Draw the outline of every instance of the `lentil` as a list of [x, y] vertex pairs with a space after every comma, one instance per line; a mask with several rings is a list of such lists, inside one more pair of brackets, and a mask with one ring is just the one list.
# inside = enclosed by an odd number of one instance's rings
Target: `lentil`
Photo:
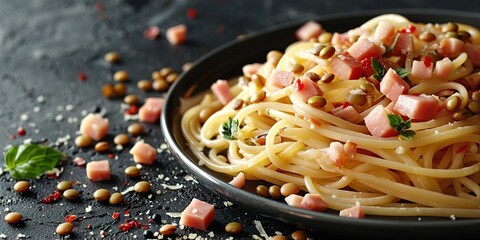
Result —
[[28, 191], [28, 190], [30, 186], [29, 182], [27, 181], [17, 181], [19, 182], [15, 183], [13, 188], [15, 192], [20, 193], [22, 193]]
[[62, 181], [58, 183], [56, 187], [58, 189], [56, 190], [62, 191], [62, 192], [72, 188], [73, 184], [73, 182], [69, 181]]
[[466, 40], [470, 39], [471, 35], [469, 32], [465, 31], [458, 31], [457, 34], [458, 39], [462, 40], [463, 41], [468, 41]]
[[175, 82], [178, 78], [178, 73], [175, 73], [173, 72], [169, 74], [165, 77], [165, 79], [167, 83], [171, 83]]
[[471, 98], [473, 101], [480, 102], [480, 91], [478, 90], [474, 92], [473, 91]]
[[240, 233], [243, 229], [243, 225], [241, 223], [237, 222], [230, 222], [225, 226], [225, 230], [227, 233], [232, 235]]
[[269, 237], [268, 240], [287, 240], [289, 239], [285, 236], [280, 235], [276, 235], [276, 236]]
[[145, 80], [142, 80], [138, 81], [137, 85], [138, 89], [142, 90], [143, 91], [148, 91], [152, 89], [152, 85], [151, 81], [147, 80], [143, 79]]
[[447, 32], [445, 34], [446, 39], [447, 38], [458, 38], [458, 36], [457, 32], [451, 31]]
[[109, 83], [108, 83], [104, 85], [103, 86], [101, 90], [103, 96], [107, 98], [111, 98], [115, 95], [115, 91], [113, 85]]
[[269, 187], [269, 191], [270, 197], [275, 198], [273, 199], [278, 199], [282, 197], [280, 189], [280, 187], [276, 185], [273, 185]]
[[335, 53], [336, 51], [334, 47], [330, 46], [327, 46], [322, 49], [321, 50], [319, 53], [319, 57], [323, 59], [328, 59], [332, 57]]
[[442, 27], [442, 32], [450, 32], [450, 31], [454, 32], [458, 31], [458, 25], [455, 23], [449, 22], [445, 24]]
[[353, 104], [358, 105], [364, 105], [366, 102], [366, 97], [365, 95], [357, 94], [348, 94], [347, 97], [347, 102], [348, 102], [353, 105]]
[[205, 108], [201, 110], [200, 109], [199, 115], [199, 119], [201, 123], [205, 123], [207, 120], [215, 111], [213, 108]]
[[109, 149], [109, 145], [108, 142], [102, 141], [100, 142], [98, 142], [95, 146], [95, 148], [94, 146], [96, 152], [104, 152], [108, 150]]
[[283, 54], [282, 52], [276, 50], [272, 50], [267, 53], [267, 62], [269, 62], [273, 65], [276, 66], [280, 60], [282, 58]]
[[330, 43], [332, 38], [333, 34], [329, 32], [323, 32], [323, 33], [319, 35], [318, 40], [321, 43]]
[[363, 92], [367, 93], [371, 93], [375, 90], [375, 86], [372, 84], [367, 82], [360, 84], [360, 88]]
[[253, 103], [257, 103], [261, 102], [265, 99], [266, 95], [266, 92], [262, 90], [263, 91], [258, 92], [251, 97], [250, 101]]
[[267, 187], [263, 185], [258, 185], [256, 188], [256, 193], [261, 196], [266, 197], [270, 196], [269, 191], [268, 187]]
[[80, 193], [75, 189], [68, 189], [63, 192], [63, 197], [68, 200], [72, 200], [77, 199], [80, 195]]
[[92, 140], [89, 136], [85, 135], [80, 135], [75, 138], [75, 142], [74, 140], [76, 146], [83, 148], [90, 146], [92, 142]]
[[115, 144], [124, 146], [128, 144], [129, 144], [130, 140], [127, 134], [119, 134], [115, 136], [113, 141], [114, 141]]
[[110, 197], [110, 192], [106, 189], [99, 189], [94, 192], [93, 196], [97, 201], [102, 202], [108, 200]]
[[114, 91], [115, 95], [119, 96], [123, 96], [127, 94], [127, 86], [125, 84], [121, 83], [116, 83], [118, 84], [115, 84], [113, 88], [114, 88]]
[[232, 102], [232, 107], [234, 110], [238, 110], [242, 107], [244, 103], [243, 99], [238, 98], [236, 99]]
[[163, 91], [169, 88], [167, 87], [169, 86], [166, 80], [164, 79], [159, 79], [154, 81], [153, 80], [152, 86], [153, 90], [158, 91]]
[[127, 129], [128, 132], [133, 135], [141, 135], [143, 132], [143, 126], [139, 123], [133, 123], [129, 125]]
[[157, 80], [164, 79], [164, 78], [160, 73], [160, 71], [155, 71], [153, 72], [152, 73], [152, 78], [153, 80]]
[[160, 229], [160, 233], [163, 235], [168, 235], [166, 236], [174, 234], [176, 230], [176, 226], [171, 224], [167, 224], [163, 226]]
[[335, 77], [335, 75], [331, 73], [325, 73], [320, 79], [321, 82], [325, 83], [329, 83], [333, 81]]
[[126, 176], [131, 177], [138, 177], [140, 174], [140, 169], [135, 166], [130, 166], [126, 168], [125, 168], [124, 172]]
[[73, 230], [74, 226], [72, 223], [66, 222], [57, 226], [56, 231], [57, 234], [62, 236], [70, 234]]
[[297, 194], [300, 190], [298, 186], [296, 184], [292, 183], [286, 183], [281, 186], [280, 191], [282, 195], [282, 196], [286, 197], [292, 194]]
[[109, 52], [107, 53], [106, 53], [104, 57], [105, 61], [112, 63], [118, 63], [121, 59], [120, 54], [116, 52]]
[[435, 40], [436, 40], [436, 38], [435, 34], [434, 34], [430, 32], [423, 32], [423, 33], [419, 35], [419, 39], [426, 42], [431, 42]]
[[461, 100], [460, 97], [456, 96], [452, 96], [448, 98], [445, 103], [445, 109], [448, 111], [455, 111], [459, 108], [461, 104]]
[[312, 50], [312, 54], [316, 56], [319, 56], [321, 50], [327, 46], [323, 44], [315, 44]]
[[308, 233], [306, 231], [302, 230], [298, 230], [296, 231], [291, 234], [291, 238], [294, 240], [306, 240], [308, 237]]
[[120, 204], [123, 200], [123, 195], [120, 193], [116, 192], [112, 194], [111, 195], [109, 198], [109, 204], [114, 205]]
[[124, 97], [124, 103], [131, 105], [137, 104], [139, 102], [139, 98], [135, 95], [133, 94], [129, 94]]
[[480, 103], [478, 102], [472, 101], [474, 102], [470, 102], [468, 105], [468, 109], [472, 112], [477, 114], [480, 113]]
[[141, 182], [137, 182], [134, 187], [135, 192], [140, 193], [145, 193], [150, 192], [151, 188], [151, 186], [149, 182], [145, 181], [139, 181]]
[[296, 74], [297, 74], [301, 73], [304, 69], [304, 66], [300, 64], [295, 64], [291, 67], [291, 71]]
[[321, 96], [313, 96], [308, 99], [307, 103], [313, 107], [318, 109], [324, 107], [326, 104], [327, 103], [325, 98]]
[[21, 213], [15, 212], [9, 212], [4, 218], [5, 222], [7, 222], [9, 224], [14, 224], [19, 223], [22, 219], [23, 217]]
[[168, 75], [173, 72], [173, 69], [169, 67], [165, 67], [163, 68], [162, 68], [159, 72], [162, 77], [166, 77]]
[[129, 76], [128, 77], [128, 72], [123, 70], [121, 70], [116, 72], [115, 72], [113, 76], [114, 81], [120, 82], [124, 82], [128, 80]]
[[319, 79], [320, 81], [320, 76], [314, 72], [308, 72], [304, 75], [307, 77], [311, 79], [312, 81], [317, 82]]
[[472, 114], [470, 111], [466, 110], [460, 110], [456, 111], [452, 116], [452, 119], [456, 121], [460, 121], [465, 119], [473, 115]]

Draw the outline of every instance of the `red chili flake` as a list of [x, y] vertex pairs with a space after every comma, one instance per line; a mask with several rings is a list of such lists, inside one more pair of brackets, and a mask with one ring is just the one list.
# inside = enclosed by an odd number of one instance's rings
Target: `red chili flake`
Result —
[[119, 216], [119, 212], [115, 212], [112, 214], [112, 218], [114, 219], [117, 219]]
[[123, 186], [127, 186], [128, 184], [128, 182], [126, 180], [124, 183], [123, 181]]
[[346, 101], [345, 101], [342, 106], [343, 109], [348, 108], [346, 107], [350, 106], [350, 103]]
[[115, 158], [115, 155], [111, 153], [107, 155], [108, 158], [113, 159]]
[[81, 82], [82, 82], [86, 81], [87, 77], [85, 71], [84, 73], [83, 71], [79, 73], [78, 78]]
[[468, 146], [469, 145], [465, 144], [461, 146], [456, 150], [456, 153], [460, 153], [466, 150]]
[[406, 28], [399, 30], [400, 33], [414, 33], [416, 31], [416, 27], [413, 25], [409, 24]]
[[71, 223], [76, 220], [77, 216], [75, 215], [69, 215], [65, 217], [65, 222]]
[[26, 131], [23, 127], [19, 127], [18, 126], [17, 131], [18, 136], [22, 136], [26, 135]]
[[303, 83], [300, 79], [296, 79], [295, 82], [294, 88], [295, 92], [299, 92], [300, 91], [304, 88], [304, 84]]
[[92, 229], [92, 224], [88, 224], [86, 228], [88, 229]]
[[123, 231], [126, 232], [130, 230], [135, 227], [136, 228], [140, 227], [140, 223], [134, 220], [130, 220], [120, 225], [118, 228]]
[[143, 34], [145, 38], [151, 40], [155, 40], [155, 39], [159, 38], [160, 34], [160, 29], [158, 27], [154, 26], [151, 26], [144, 30]]
[[198, 13], [197, 9], [193, 8], [189, 8], [186, 13], [187, 17], [192, 20], [197, 18], [198, 14]]
[[148, 230], [149, 228], [149, 226], [144, 225], [140, 228], [142, 228], [142, 230]]
[[105, 10], [105, 6], [103, 2], [96, 2], [95, 5], [95, 9], [99, 11], [103, 11]]
[[372, 65], [371, 58], [366, 58], [362, 60], [361, 61], [363, 74], [366, 76], [371, 76], [376, 73], [375, 72], [372, 67]]
[[55, 202], [59, 200], [61, 197], [62, 193], [58, 190], [55, 191], [55, 192], [49, 195], [42, 200], [42, 203], [46, 204], [50, 204]]
[[10, 139], [15, 140], [16, 139], [16, 135], [12, 133], [11, 135], [10, 133]]
[[427, 67], [427, 68], [431, 66], [432, 62], [432, 58], [430, 56], [426, 55], [424, 58], [423, 62], [424, 62], [425, 67]]
[[125, 215], [123, 216], [129, 216], [130, 214], [131, 213], [127, 210], [124, 210], [123, 214]]
[[138, 106], [134, 105], [130, 105], [130, 106], [125, 112], [125, 114], [132, 115], [133, 115], [137, 114], [139, 110]]
[[152, 219], [148, 219], [148, 223], [153, 223], [155, 221]]

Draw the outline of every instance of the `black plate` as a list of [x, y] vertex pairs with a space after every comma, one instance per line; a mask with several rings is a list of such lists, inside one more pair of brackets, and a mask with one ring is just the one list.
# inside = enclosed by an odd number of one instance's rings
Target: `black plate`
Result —
[[[234, 203], [264, 215], [316, 231], [318, 234], [335, 238], [404, 239], [443, 239], [450, 237], [457, 239], [462, 238], [475, 238], [480, 232], [480, 219], [425, 218], [411, 217], [387, 217], [367, 216], [363, 219], [352, 219], [339, 217], [338, 212], [330, 211], [321, 213], [288, 206], [284, 203], [258, 196], [253, 191], [257, 183], [249, 182], [245, 189], [238, 189], [228, 184], [231, 177], [197, 165], [197, 159], [187, 146], [181, 131], [179, 110], [180, 102], [180, 97], [194, 95], [208, 89], [211, 84], [219, 78], [228, 79], [241, 74], [241, 69], [245, 64], [265, 61], [265, 56], [269, 50], [283, 50], [290, 44], [295, 41], [294, 32], [305, 21], [275, 27], [227, 44], [215, 50], [198, 60], [188, 72], [184, 73], [170, 90], [166, 101], [161, 120], [161, 128], [168, 144], [173, 154], [188, 171], [197, 178], [199, 182], [221, 196]], [[320, 22], [324, 28], [330, 31], [343, 32], [349, 29], [357, 27], [371, 18], [384, 13], [399, 13], [414, 22], [425, 22], [442, 23], [451, 21], [464, 23], [480, 27], [480, 15], [472, 13], [437, 10], [391, 10], [387, 11], [375, 11], [319, 17], [316, 21]]]

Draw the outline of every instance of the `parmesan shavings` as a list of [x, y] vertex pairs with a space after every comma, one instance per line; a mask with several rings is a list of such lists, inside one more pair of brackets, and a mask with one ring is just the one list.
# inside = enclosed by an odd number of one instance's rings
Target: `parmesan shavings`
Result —
[[172, 190], [176, 190], [180, 189], [184, 187], [182, 184], [176, 183], [178, 184], [174, 185], [161, 184], [164, 188]]
[[262, 225], [260, 221], [256, 220], [254, 220], [254, 224], [256, 228], [259, 232], [260, 236], [264, 237], [265, 239], [269, 238], [268, 234], [267, 234]]
[[165, 214], [173, 218], [177, 218], [181, 217], [181, 212], [168, 212]]

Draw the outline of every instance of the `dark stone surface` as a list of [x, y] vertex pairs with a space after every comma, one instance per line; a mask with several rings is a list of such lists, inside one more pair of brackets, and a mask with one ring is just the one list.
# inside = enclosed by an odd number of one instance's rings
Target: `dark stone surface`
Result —
[[[97, 203], [93, 198], [93, 191], [99, 188], [124, 190], [139, 180], [124, 178], [123, 168], [133, 163], [127, 149], [109, 151], [118, 157], [110, 161], [114, 179], [106, 182], [96, 183], [86, 179], [84, 168], [73, 165], [72, 159], [77, 156], [83, 157], [88, 161], [108, 158], [106, 154], [95, 153], [92, 148], [78, 149], [73, 146], [73, 141], [84, 113], [99, 107], [105, 110], [111, 126], [107, 141], [112, 142], [113, 136], [126, 131], [129, 122], [124, 121], [121, 99], [108, 100], [101, 96], [100, 89], [103, 84], [113, 82], [111, 74], [120, 69], [130, 72], [129, 92], [142, 97], [163, 95], [155, 92], [144, 93], [138, 90], [135, 83], [141, 79], [149, 79], [152, 71], [168, 66], [180, 72], [182, 64], [195, 60], [210, 50], [242, 34], [254, 32], [281, 23], [341, 12], [353, 12], [372, 9], [401, 8], [432, 8], [477, 11], [480, 7], [480, 2], [468, 1], [346, 1], [342, 0], [328, 1], [237, 1], [225, 0], [197, 1], [192, 0], [164, 1], [142, 0], [82, 1], [24, 0], [0, 1], [0, 148], [19, 144], [29, 139], [35, 142], [48, 142], [69, 155], [69, 159], [63, 166], [63, 172], [58, 179], [49, 179], [45, 176], [31, 181], [32, 187], [30, 191], [21, 195], [11, 190], [15, 182], [7, 172], [0, 175], [0, 216], [4, 218], [7, 210], [21, 212], [25, 218], [21, 224], [12, 226], [0, 220], [0, 233], [12, 240], [22, 235], [32, 239], [52, 239], [61, 238], [54, 234], [56, 226], [64, 221], [65, 216], [75, 214], [79, 219], [74, 222], [75, 228], [69, 238], [80, 239], [100, 239], [102, 231], [108, 239], [143, 239], [141, 227], [123, 234], [117, 227], [128, 220], [135, 219], [152, 231], [158, 231], [161, 225], [147, 221], [154, 214], [160, 214], [165, 223], [178, 223], [179, 218], [168, 216], [169, 212], [181, 212], [193, 197], [201, 199], [214, 204], [217, 217], [215, 222], [204, 232], [186, 228], [177, 230], [175, 237], [199, 237], [211, 239], [228, 238], [223, 226], [232, 221], [240, 221], [244, 226], [244, 232], [234, 237], [240, 239], [250, 239], [260, 234], [254, 225], [254, 220], [259, 220], [270, 236], [280, 232], [285, 235], [289, 235], [298, 228], [256, 214], [236, 206], [225, 206], [225, 201], [188, 178], [188, 175], [166, 151], [158, 155], [155, 165], [143, 167], [141, 178], [151, 182], [154, 190], [151, 194], [141, 195], [130, 192], [125, 194], [126, 203], [116, 206]], [[59, 180], [71, 180], [79, 183], [74, 187], [81, 192], [81, 198], [73, 202], [63, 199], [53, 204], [41, 204], [41, 199], [54, 191]], [[168, 26], [185, 23], [189, 28], [187, 44], [171, 47], [164, 36]], [[141, 137], [147, 142], [159, 147], [163, 142], [159, 126], [155, 124], [143, 124], [148, 132]], [[159, 39], [151, 41], [143, 38], [143, 30], [152, 25], [158, 26], [163, 33]], [[122, 55], [122, 63], [115, 65], [107, 64], [103, 59], [105, 52], [116, 50]], [[195, 8], [198, 12], [197, 19], [189, 19], [186, 14], [188, 8]], [[12, 138], [18, 127], [24, 127], [27, 132], [26, 136]], [[162, 184], [172, 185], [181, 184], [182, 188], [178, 190], [165, 189]], [[77, 77], [82, 71], [88, 79], [82, 83]], [[111, 217], [114, 212], [120, 212], [120, 217], [116, 220]], [[99, 3], [104, 4], [104, 9], [99, 9]], [[85, 211], [88, 206], [92, 208], [91, 212]], [[129, 216], [123, 214], [128, 209]]]

